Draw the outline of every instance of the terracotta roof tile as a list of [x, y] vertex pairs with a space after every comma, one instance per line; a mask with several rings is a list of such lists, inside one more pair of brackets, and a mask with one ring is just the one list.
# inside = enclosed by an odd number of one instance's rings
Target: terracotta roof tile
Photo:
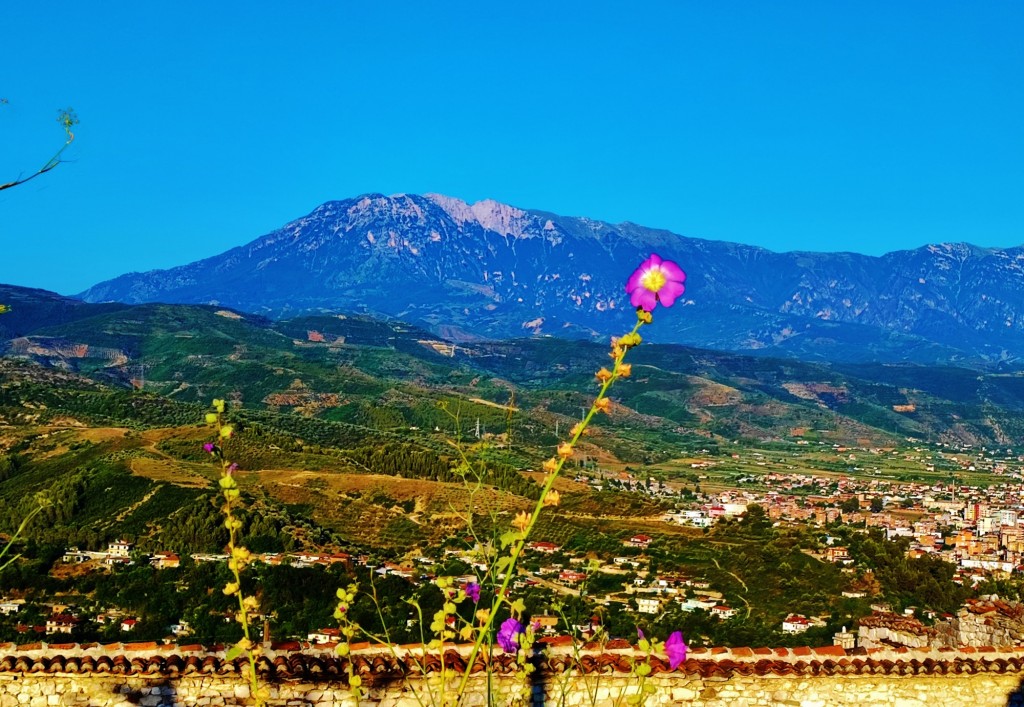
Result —
[[817, 647], [812, 649], [815, 655], [842, 656], [846, 656], [846, 651], [842, 646], [836, 645], [829, 646]]
[[[722, 679], [732, 676], [941, 675], [996, 673], [1024, 674], [1024, 651], [978, 651], [893, 650], [873, 651], [869, 654], [861, 649], [845, 651], [837, 645], [812, 649], [804, 647], [793, 649], [750, 648], [693, 650], [688, 660], [676, 669], [675, 673]], [[29, 674], [79, 674], [88, 673], [169, 677], [184, 675], [239, 675], [244, 669], [244, 658], [226, 661], [221, 654], [184, 651], [195, 646], [179, 646], [169, 653], [162, 646], [150, 651], [132, 651], [132, 656], [112, 651], [110, 647], [52, 646], [44, 653], [41, 643], [24, 647], [0, 646], [0, 673]], [[444, 655], [403, 660], [386, 651], [368, 651], [341, 658], [328, 651], [269, 651], [257, 659], [257, 670], [268, 678], [326, 682], [345, 682], [348, 662], [367, 684], [398, 679], [407, 674], [437, 673], [443, 668], [458, 671], [483, 672], [489, 665], [498, 675], [516, 671], [515, 657], [503, 654], [483, 655], [467, 667], [465, 647], [446, 651]], [[561, 673], [570, 670], [600, 674], [629, 673], [634, 655], [627, 651], [612, 653], [604, 651], [578, 654], [554, 654], [540, 660], [538, 667], [542, 672]], [[659, 656], [650, 657], [651, 674], [672, 672], [667, 660]]]
[[123, 644], [123, 650], [130, 651], [150, 651], [158, 649], [158, 644], [154, 642], [137, 642], [135, 643], [131, 643]]
[[285, 651], [300, 650], [301, 644], [297, 641], [287, 641], [285, 642], [275, 642], [270, 645], [273, 651]]

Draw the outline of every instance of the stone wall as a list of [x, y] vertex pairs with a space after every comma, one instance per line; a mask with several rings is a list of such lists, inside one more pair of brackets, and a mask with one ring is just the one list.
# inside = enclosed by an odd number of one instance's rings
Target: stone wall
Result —
[[1021, 644], [1024, 640], [1024, 606], [1020, 602], [999, 600], [997, 596], [982, 600], [969, 600], [959, 612], [956, 618], [951, 622], [956, 632], [954, 639], [958, 645], [991, 645], [996, 646]]
[[[829, 705], [892, 705], [896, 707], [933, 707], [949, 705], [1024, 707], [1024, 648], [969, 650], [895, 650], [870, 652], [831, 647], [816, 649], [706, 649], [696, 652], [674, 672], [658, 660], [648, 681], [656, 690], [644, 704], [713, 707], [825, 707]], [[244, 663], [224, 660], [222, 653], [183, 650], [173, 646], [141, 651], [105, 646], [20, 649], [0, 646], [0, 707], [64, 705], [82, 707], [143, 705], [149, 707], [208, 705], [253, 705], [253, 700], [239, 673]], [[556, 654], [541, 663], [537, 682], [529, 690], [534, 705], [609, 705], [640, 687], [627, 673], [632, 651], [621, 650], [579, 655]], [[271, 651], [263, 658], [261, 671], [271, 683], [271, 705], [286, 707], [358, 707], [343, 680], [344, 663], [327, 652], [305, 651]], [[411, 707], [420, 703], [411, 691], [426, 689], [424, 677], [401, 680], [394, 671], [410, 665], [385, 653], [366, 651], [352, 660], [369, 688], [360, 705], [387, 707]], [[495, 704], [512, 704], [523, 683], [508, 671], [508, 661], [496, 661], [491, 679], [483, 671], [472, 672], [469, 705], [485, 705], [489, 682]], [[459, 656], [454, 652], [445, 663], [457, 667]]]
[[916, 618], [882, 612], [876, 612], [859, 620], [857, 644], [868, 649], [896, 645], [902, 645], [913, 648], [972, 646], [1014, 646], [1024, 644], [1024, 604], [1014, 601], [1003, 601], [994, 596], [989, 598], [968, 600], [955, 617], [948, 617], [930, 626], [926, 626]]

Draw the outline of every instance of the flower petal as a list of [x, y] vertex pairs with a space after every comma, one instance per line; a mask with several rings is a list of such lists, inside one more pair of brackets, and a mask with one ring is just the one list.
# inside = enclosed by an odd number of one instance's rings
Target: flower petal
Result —
[[672, 306], [677, 298], [684, 293], [685, 288], [682, 283], [670, 280], [666, 282], [664, 286], [658, 291], [658, 299], [661, 304], [667, 307]]
[[664, 645], [664, 649], [669, 660], [670, 667], [673, 671], [686, 660], [688, 648], [683, 640], [682, 635], [680, 631], [675, 631], [669, 636]]
[[633, 272], [633, 273], [627, 281], [626, 288], [627, 293], [631, 293], [639, 287], [643, 276], [646, 271], [643, 265]]
[[655, 293], [645, 288], [641, 287], [632, 292], [630, 296], [630, 301], [633, 307], [641, 307], [646, 311], [650, 312], [657, 306], [657, 297]]
[[516, 653], [519, 647], [518, 635], [524, 632], [524, 627], [519, 621], [511, 616], [502, 623], [496, 638], [498, 644], [506, 653]]
[[679, 282], [685, 282], [686, 278], [685, 272], [673, 261], [664, 261], [661, 265], [662, 269], [665, 273], [668, 279]]

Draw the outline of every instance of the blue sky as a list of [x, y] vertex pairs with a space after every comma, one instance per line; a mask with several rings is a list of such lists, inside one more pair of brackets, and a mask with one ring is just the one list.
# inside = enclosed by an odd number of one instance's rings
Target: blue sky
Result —
[[117, 274], [179, 265], [249, 241], [330, 200], [371, 192], [439, 192], [466, 199], [494, 198], [517, 206], [670, 229], [683, 235], [756, 244], [775, 250], [848, 250], [874, 254], [947, 240], [1006, 247], [1024, 242], [1024, 4], [1013, 2], [515, 2], [332, 2], [274, 3], [248, 2], [5, 3], [0, 10], [0, 98], [0, 182], [33, 171], [62, 143], [56, 110], [71, 105], [82, 119], [67, 163], [25, 186], [0, 192], [0, 282], [74, 293]]

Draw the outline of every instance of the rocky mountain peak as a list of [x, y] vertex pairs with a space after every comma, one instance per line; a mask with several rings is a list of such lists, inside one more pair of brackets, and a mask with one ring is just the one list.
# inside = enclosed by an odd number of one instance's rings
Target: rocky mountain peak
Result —
[[96, 285], [81, 295], [88, 301], [215, 303], [277, 318], [307, 312], [353, 312], [401, 318], [437, 331], [498, 338], [528, 335], [555, 335], [605, 339], [630, 323], [633, 314], [623, 289], [626, 278], [652, 251], [681, 264], [688, 273], [687, 292], [671, 315], [658, 312], [660, 340], [728, 350], [754, 350], [775, 355], [846, 360], [949, 361], [976, 359], [1005, 362], [1024, 357], [1024, 256], [1019, 249], [1001, 250], [962, 244], [942, 244], [875, 257], [850, 253], [778, 253], [749, 246], [689, 238], [628, 223], [616, 224], [522, 209], [488, 199], [472, 203], [439, 194], [370, 194], [328, 203], [277, 230], [219, 256], [163, 271], [127, 275]]
[[425, 197], [440, 207], [460, 226], [470, 222], [476, 224], [485, 230], [494, 232], [504, 236], [522, 237], [532, 235], [528, 230], [534, 225], [535, 219], [527, 211], [490, 199], [478, 201], [471, 205], [459, 199], [429, 192]]

